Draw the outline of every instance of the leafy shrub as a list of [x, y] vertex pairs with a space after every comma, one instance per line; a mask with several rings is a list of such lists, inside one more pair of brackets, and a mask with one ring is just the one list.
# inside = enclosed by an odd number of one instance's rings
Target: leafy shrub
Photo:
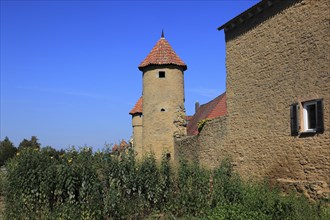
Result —
[[278, 190], [271, 187], [266, 182], [260, 183], [244, 182], [235, 174], [230, 160], [225, 158], [220, 166], [212, 171], [204, 168], [197, 161], [180, 160], [177, 170], [172, 169], [171, 163], [165, 154], [160, 164], [157, 162], [153, 154], [147, 155], [140, 161], [136, 161], [133, 149], [128, 149], [119, 153], [113, 154], [106, 150], [101, 152], [93, 153], [90, 148], [70, 149], [65, 152], [55, 152], [51, 149], [26, 148], [21, 150], [8, 164], [5, 184], [1, 189], [5, 196], [5, 219], [118, 219], [169, 218], [175, 219], [177, 217], [191, 219], [197, 218], [214, 219], [329, 219], [330, 213], [329, 208], [323, 205], [310, 204], [307, 199], [293, 194], [289, 196], [282, 196]]
[[197, 216], [203, 214], [207, 210], [209, 206], [210, 190], [210, 172], [200, 166], [198, 162], [188, 163], [188, 161], [182, 159], [179, 166], [177, 183], [178, 189], [177, 196], [174, 201], [177, 205], [175, 213], [180, 216], [186, 215], [193, 216]]
[[209, 219], [217, 219], [222, 220], [226, 219], [245, 220], [269, 220], [273, 219], [269, 216], [260, 211], [250, 210], [246, 209], [243, 205], [238, 203], [239, 204], [226, 204], [219, 206], [212, 210], [212, 214], [211, 212], [207, 217]]
[[4, 195], [4, 189], [5, 185], [4, 180], [5, 182], [5, 176], [3, 175], [5, 175], [2, 169], [0, 167], [0, 197], [3, 197]]
[[229, 205], [238, 203], [242, 201], [242, 183], [238, 175], [233, 172], [233, 169], [230, 158], [225, 158], [221, 163], [219, 167], [214, 170], [213, 175], [213, 187], [214, 191], [213, 195], [213, 199], [212, 203], [213, 207], [219, 205], [225, 205], [229, 204]]
[[203, 128], [206, 124], [209, 120], [210, 122], [210, 119], [204, 119], [200, 121], [199, 121], [197, 125], [198, 129], [198, 132], [201, 132]]
[[0, 220], [3, 215], [4, 207], [3, 201], [5, 194], [4, 195], [5, 191], [4, 189], [5, 185], [5, 172], [4, 168], [0, 168]]
[[5, 214], [8, 219], [25, 219], [29, 217], [32, 219], [38, 219], [52, 216], [55, 217], [83, 215], [83, 214], [93, 219], [99, 218], [102, 214], [100, 210], [102, 198], [99, 181], [89, 161], [89, 156], [83, 151], [79, 154], [75, 152], [70, 152], [65, 155], [59, 161], [36, 149], [26, 148], [22, 150], [18, 154], [8, 165], [8, 171], [7, 175], [8, 181], [6, 197], [6, 210]]
[[14, 145], [9, 139], [8, 137], [5, 137], [3, 141], [0, 140], [0, 167], [4, 165], [5, 165], [6, 162], [16, 154], [17, 150], [17, 149]]
[[174, 183], [175, 182], [174, 178], [174, 174], [171, 167], [170, 160], [165, 153], [162, 158], [162, 159], [159, 172], [160, 173], [159, 186], [160, 190], [159, 197], [159, 211], [164, 212], [169, 212], [171, 209], [173, 203], [174, 203], [173, 199], [175, 194], [175, 190]]

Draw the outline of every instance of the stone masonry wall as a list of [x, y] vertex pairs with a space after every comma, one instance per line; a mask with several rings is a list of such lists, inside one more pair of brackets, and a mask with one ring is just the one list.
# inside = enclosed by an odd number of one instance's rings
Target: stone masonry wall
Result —
[[138, 157], [142, 157], [143, 156], [142, 143], [142, 126], [143, 128], [142, 121], [142, 115], [140, 114], [134, 114], [132, 117], [133, 136], [133, 144], [135, 151], [136, 152]]
[[189, 136], [178, 139], [175, 139], [175, 148], [174, 157], [175, 161], [179, 161], [182, 158], [192, 161], [199, 160], [200, 146], [199, 147], [198, 136], [196, 135], [194, 136]]
[[[161, 158], [163, 153], [170, 153], [172, 159], [174, 152], [174, 134], [178, 129], [174, 122], [177, 117], [178, 106], [184, 106], [184, 74], [182, 68], [174, 65], [162, 65], [160, 66], [156, 66], [145, 68], [143, 75], [143, 118], [142, 116], [143, 124], [142, 139], [143, 153], [153, 152], [158, 160]], [[159, 72], [161, 71], [165, 72], [165, 78], [159, 78]]]
[[[288, 1], [286, 8], [283, 11], [280, 4], [261, 14], [247, 24], [226, 33], [227, 96], [228, 128], [228, 134], [225, 147], [234, 153], [238, 171], [243, 175], [247, 176], [252, 175], [260, 177], [266, 176], [283, 183], [311, 184], [319, 192], [311, 192], [318, 196], [329, 191], [330, 179], [330, 30], [329, 22], [330, 18], [329, 10], [330, 6], [330, 0], [306, 0], [302, 1]], [[325, 133], [312, 136], [290, 136], [290, 104], [323, 97]], [[221, 157], [221, 151], [217, 155]]]
[[201, 162], [202, 165], [208, 167], [213, 167], [217, 166], [220, 162], [217, 156], [217, 152], [222, 152], [225, 154], [227, 153], [223, 146], [224, 146], [223, 141], [226, 134], [226, 127], [227, 117], [223, 116], [211, 120], [206, 122], [206, 124], [198, 135], [185, 137], [175, 141], [175, 159], [177, 160], [181, 157], [185, 158], [189, 160], [194, 160], [196, 159]]
[[[305, 194], [311, 198], [330, 197], [330, 71], [330, 0], [304, 0], [302, 1], [284, 1], [267, 9], [234, 29], [226, 31], [227, 101], [227, 115], [224, 119], [219, 118], [207, 124], [199, 135], [195, 137], [190, 137], [193, 141], [187, 140], [176, 142], [176, 148], [192, 149], [196, 147], [198, 156], [202, 164], [212, 167], [216, 165], [226, 156], [231, 156], [237, 172], [244, 178], [267, 178], [282, 185], [284, 189], [294, 189]], [[324, 132], [320, 134], [305, 136], [291, 136], [290, 129], [290, 104], [319, 98], [323, 98]]]
[[224, 141], [227, 134], [227, 116], [222, 116], [207, 122], [204, 126], [200, 133], [198, 142], [200, 145], [200, 151], [199, 158], [202, 165], [208, 166], [212, 168], [219, 165], [221, 161], [220, 161], [218, 156], [218, 152], [222, 152], [223, 155], [227, 155], [226, 149], [224, 147]]

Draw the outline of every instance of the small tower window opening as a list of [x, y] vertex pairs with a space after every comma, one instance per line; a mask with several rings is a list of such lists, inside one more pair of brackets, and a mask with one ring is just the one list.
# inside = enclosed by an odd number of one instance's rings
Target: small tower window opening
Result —
[[159, 78], [165, 78], [165, 71], [159, 71]]
[[161, 112], [165, 112], [165, 109], [163, 108], [162, 107]]

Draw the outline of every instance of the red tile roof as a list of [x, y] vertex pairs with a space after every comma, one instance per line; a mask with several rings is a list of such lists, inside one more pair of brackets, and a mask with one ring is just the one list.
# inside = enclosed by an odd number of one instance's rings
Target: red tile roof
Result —
[[119, 149], [117, 144], [115, 144], [112, 149], [112, 152], [118, 151]]
[[120, 150], [123, 150], [129, 146], [127, 142], [123, 139], [122, 140], [119, 146], [120, 146]]
[[187, 126], [187, 134], [190, 135], [194, 135], [198, 134], [198, 122], [199, 122], [204, 119], [211, 119], [222, 116], [227, 114], [226, 103], [226, 93], [224, 93], [207, 103], [203, 105], [201, 105], [197, 111], [192, 117], [189, 121], [188, 125]]
[[133, 108], [129, 113], [129, 114], [133, 115], [137, 113], [142, 113], [142, 95], [139, 100], [137, 102]]
[[120, 152], [124, 150], [129, 147], [129, 145], [123, 138], [119, 145], [118, 144], [114, 144], [113, 149], [112, 147], [112, 151], [113, 153], [117, 151]]
[[144, 67], [146, 67], [150, 65], [161, 65], [172, 64], [180, 66], [185, 70], [187, 69], [187, 66], [174, 51], [167, 40], [163, 37], [161, 37], [148, 55], [141, 63], [138, 68], [142, 71]]

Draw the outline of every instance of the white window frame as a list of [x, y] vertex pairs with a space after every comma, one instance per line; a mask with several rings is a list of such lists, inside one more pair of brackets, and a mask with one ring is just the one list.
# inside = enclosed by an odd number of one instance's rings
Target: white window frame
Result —
[[[318, 117], [317, 119], [318, 116], [317, 111], [317, 101], [310, 101], [302, 103], [303, 111], [303, 132], [316, 132], [316, 128], [311, 129], [309, 128], [308, 117], [308, 110], [307, 112], [308, 106], [315, 105], [315, 115], [316, 113], [315, 117], [316, 117], [315, 119], [317, 124]], [[316, 126], [317, 128], [317, 125]]]

